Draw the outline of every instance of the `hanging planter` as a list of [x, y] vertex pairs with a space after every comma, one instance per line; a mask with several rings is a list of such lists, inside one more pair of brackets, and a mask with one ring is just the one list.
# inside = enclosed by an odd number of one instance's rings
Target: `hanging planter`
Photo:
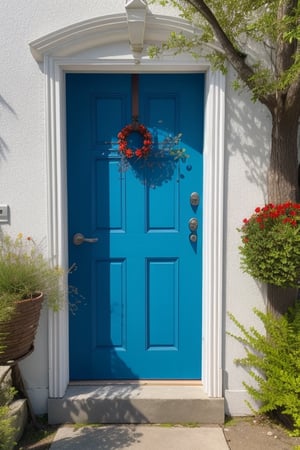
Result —
[[0, 364], [11, 364], [25, 357], [33, 350], [34, 340], [39, 321], [41, 307], [45, 296], [47, 306], [57, 312], [65, 303], [65, 296], [64, 281], [65, 271], [56, 266], [52, 266], [51, 262], [45, 257], [41, 249], [30, 236], [25, 239], [21, 233], [14, 239], [4, 233], [0, 233]]
[[0, 323], [1, 343], [0, 364], [6, 365], [19, 360], [30, 354], [34, 348], [34, 341], [39, 321], [41, 308], [44, 296], [43, 293], [38, 293], [31, 298], [14, 302], [14, 312], [9, 319]]
[[242, 243], [239, 247], [241, 258], [241, 266], [243, 270], [257, 280], [273, 285], [281, 287], [299, 287], [300, 279], [300, 204], [289, 202], [279, 204], [268, 204], [261, 207], [257, 207], [254, 212], [250, 217], [243, 220], [243, 226], [238, 230], [241, 234]]

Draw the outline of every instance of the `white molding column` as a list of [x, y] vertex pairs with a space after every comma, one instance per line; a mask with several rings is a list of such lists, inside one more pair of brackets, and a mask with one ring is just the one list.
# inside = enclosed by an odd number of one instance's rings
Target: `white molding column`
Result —
[[223, 232], [223, 219], [224, 163], [224, 142], [225, 104], [225, 77], [219, 72], [212, 72], [208, 70], [206, 84], [206, 100], [204, 146], [204, 173], [203, 244], [203, 358], [203, 379], [205, 392], [211, 397], [222, 397], [223, 392], [222, 383], [222, 342], [224, 337], [223, 322]]
[[[47, 170], [48, 178], [47, 182], [48, 220], [48, 246], [49, 256], [53, 262], [66, 270], [68, 269], [68, 243], [67, 204], [67, 183], [65, 129], [65, 104], [63, 95], [64, 91], [64, 75], [60, 65], [57, 65], [54, 58], [45, 56], [44, 65], [46, 76], [46, 118]], [[60, 312], [54, 312], [49, 309], [48, 330], [49, 366], [49, 397], [62, 397], [69, 382], [69, 355], [68, 332], [68, 318], [67, 279], [66, 281], [66, 305]]]

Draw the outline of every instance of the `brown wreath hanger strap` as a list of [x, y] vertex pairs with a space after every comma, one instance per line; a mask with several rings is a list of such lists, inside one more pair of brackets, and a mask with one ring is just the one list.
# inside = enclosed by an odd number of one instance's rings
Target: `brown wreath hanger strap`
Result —
[[139, 110], [139, 75], [137, 74], [132, 74], [131, 80], [132, 96], [132, 123], [137, 126], [138, 122]]

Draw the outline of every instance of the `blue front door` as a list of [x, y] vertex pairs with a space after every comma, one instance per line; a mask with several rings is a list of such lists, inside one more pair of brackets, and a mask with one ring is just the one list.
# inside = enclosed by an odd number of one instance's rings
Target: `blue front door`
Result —
[[[70, 379], [201, 379], [201, 287], [202, 265], [202, 178], [204, 74], [140, 74], [133, 85], [131, 74], [66, 74], [67, 121], [69, 233], [70, 266], [75, 263], [77, 268], [70, 276], [70, 284], [76, 287], [84, 298], [70, 296]], [[138, 119], [152, 134], [153, 143], [150, 155], [146, 160], [134, 158], [127, 160], [120, 157], [117, 135], [132, 119], [132, 109], [138, 110]], [[132, 132], [128, 137], [128, 145], [134, 148], [141, 148], [141, 135]], [[73, 244], [73, 235], [80, 233], [98, 242], [84, 242], [80, 245]], [[179, 134], [183, 134], [180, 143], [175, 142]]]

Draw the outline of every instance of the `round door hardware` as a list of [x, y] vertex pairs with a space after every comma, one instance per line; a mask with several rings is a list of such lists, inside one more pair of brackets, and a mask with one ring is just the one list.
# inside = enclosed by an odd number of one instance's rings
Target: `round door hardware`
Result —
[[189, 229], [192, 231], [196, 231], [198, 227], [198, 220], [195, 218], [191, 218], [189, 221]]
[[200, 197], [198, 193], [196, 192], [192, 192], [190, 196], [190, 204], [193, 206], [198, 206], [200, 202]]
[[197, 242], [197, 235], [193, 233], [191, 233], [189, 237], [190, 241], [193, 243]]

